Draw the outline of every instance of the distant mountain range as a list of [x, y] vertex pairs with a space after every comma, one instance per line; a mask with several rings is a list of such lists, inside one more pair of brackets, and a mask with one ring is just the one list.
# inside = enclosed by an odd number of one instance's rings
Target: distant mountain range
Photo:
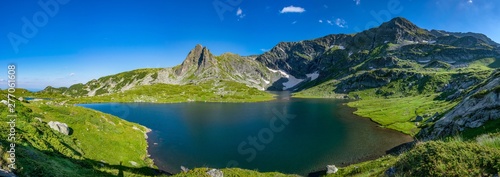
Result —
[[[153, 69], [143, 69], [126, 72], [100, 78], [84, 84], [75, 84], [68, 88], [59, 88], [47, 87], [41, 92], [57, 92], [73, 96], [92, 96], [126, 91], [139, 85], [150, 85], [158, 83], [175, 84], [186, 84], [203, 82], [209, 80], [225, 80], [234, 81], [263, 90], [300, 90], [309, 87], [326, 80], [344, 77], [360, 71], [382, 68], [411, 68], [417, 65], [425, 67], [458, 67], [483, 58], [500, 58], [500, 45], [483, 34], [475, 33], [457, 33], [438, 30], [427, 30], [420, 28], [406, 19], [397, 17], [377, 27], [355, 34], [334, 34], [315, 39], [296, 42], [281, 42], [263, 55], [243, 57], [229, 52], [216, 57], [205, 47], [198, 45], [190, 52], [182, 64], [171, 68]], [[347, 91], [358, 88], [349, 88]]]
[[[185, 85], [203, 85], [203, 88], [208, 88], [212, 85], [214, 89], [200, 89], [213, 93], [213, 97], [220, 97], [216, 94], [232, 92], [231, 84], [223, 83], [237, 83], [261, 90], [288, 90], [296, 92], [296, 96], [307, 97], [330, 97], [356, 99], [363, 99], [359, 94], [368, 89], [375, 89], [373, 97], [393, 98], [424, 95], [438, 95], [434, 100], [442, 100], [454, 105], [462, 101], [471, 101], [470, 96], [480, 92], [484, 95], [488, 93], [498, 93], [498, 69], [500, 65], [500, 45], [483, 34], [469, 32], [465, 33], [448, 32], [440, 30], [428, 30], [420, 28], [406, 19], [397, 17], [374, 28], [355, 34], [334, 34], [315, 39], [295, 42], [281, 42], [264, 54], [256, 56], [242, 56], [230, 53], [215, 56], [205, 47], [197, 45], [191, 50], [182, 64], [169, 68], [160, 68], [140, 69], [103, 77], [83, 84], [76, 84], [69, 87], [54, 88], [49, 86], [38, 93], [60, 94], [73, 97], [91, 97], [101, 95], [123, 94], [140, 86], [143, 90], [156, 84]], [[475, 111], [481, 115], [493, 115], [498, 108], [499, 98], [489, 94], [490, 101], [485, 102], [475, 99], [482, 107]], [[439, 123], [447, 130], [432, 130], [436, 136], [452, 133], [454, 123]], [[472, 125], [476, 127], [491, 119], [498, 119], [500, 116], [491, 116], [487, 119], [479, 115], [480, 123]], [[481, 90], [480, 85], [490, 85]], [[431, 123], [439, 118], [433, 117]]]

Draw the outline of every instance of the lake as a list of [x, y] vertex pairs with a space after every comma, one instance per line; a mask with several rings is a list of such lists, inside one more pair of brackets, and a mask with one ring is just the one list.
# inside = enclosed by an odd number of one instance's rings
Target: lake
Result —
[[344, 105], [345, 101], [332, 99], [303, 99], [280, 96], [275, 101], [252, 103], [211, 103], [197, 102], [166, 104], [136, 103], [120, 103], [86, 104], [82, 106], [114, 115], [129, 121], [138, 123], [152, 129], [148, 139], [150, 154], [159, 168], [169, 172], [176, 173], [180, 171], [180, 165], [188, 168], [203, 167], [221, 168], [228, 167], [236, 167], [257, 170], [264, 172], [273, 171], [305, 175], [313, 171], [324, 169], [326, 165], [331, 164], [341, 166], [362, 160], [371, 159], [384, 155], [387, 150], [403, 143], [412, 141], [412, 138], [395, 131], [382, 128], [368, 119], [357, 116], [351, 113], [355, 110]]

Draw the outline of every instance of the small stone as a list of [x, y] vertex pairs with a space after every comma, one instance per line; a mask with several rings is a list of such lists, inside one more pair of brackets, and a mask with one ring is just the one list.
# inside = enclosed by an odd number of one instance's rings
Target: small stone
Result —
[[69, 135], [70, 131], [70, 129], [68, 125], [67, 124], [55, 121], [50, 121], [48, 124], [50, 128], [51, 128], [65, 135]]
[[181, 167], [181, 171], [186, 172], [190, 171], [189, 170], [187, 167], [181, 166], [180, 169]]
[[395, 167], [390, 167], [389, 169], [385, 171], [386, 176], [390, 176], [389, 177], [395, 176], [396, 172], [396, 171]]
[[129, 161], [129, 163], [133, 166], [138, 166], [137, 162], [133, 161]]
[[334, 165], [327, 165], [327, 174], [333, 174], [337, 172], [338, 170], [338, 168]]
[[207, 174], [208, 175], [212, 177], [222, 177], [224, 176], [222, 171], [221, 171], [217, 169], [212, 169], [208, 171]]
[[416, 122], [420, 122], [423, 121], [423, 117], [421, 116], [417, 116], [415, 119]]
[[38, 117], [36, 117], [33, 119], [40, 121], [38, 122], [42, 123], [42, 119]]

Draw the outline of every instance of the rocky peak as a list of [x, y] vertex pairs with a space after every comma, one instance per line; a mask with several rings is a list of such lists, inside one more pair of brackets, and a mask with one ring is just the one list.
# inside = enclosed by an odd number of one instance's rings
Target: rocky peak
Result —
[[428, 31], [419, 27], [408, 20], [401, 17], [397, 17], [393, 19], [380, 25], [376, 31], [380, 38], [386, 41], [396, 43], [400, 43], [405, 41], [409, 41], [420, 42], [432, 39], [436, 37]]
[[397, 18], [394, 18], [389, 21], [382, 24], [381, 24], [380, 28], [384, 28], [401, 29], [411, 31], [413, 31], [420, 28], [408, 20], [404, 18], [400, 17], [395, 17]]
[[194, 49], [191, 50], [179, 68], [176, 69], [175, 72], [177, 75], [181, 75], [186, 74], [189, 70], [194, 68], [194, 69], [198, 70], [212, 66], [217, 62], [215, 58], [212, 53], [207, 49], [209, 48], [204, 47], [199, 44], [197, 44]]

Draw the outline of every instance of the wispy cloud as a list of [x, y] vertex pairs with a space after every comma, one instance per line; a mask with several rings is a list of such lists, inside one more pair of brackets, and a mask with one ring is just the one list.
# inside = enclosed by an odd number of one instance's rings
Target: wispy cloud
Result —
[[305, 12], [305, 9], [301, 7], [296, 7], [292, 5], [291, 6], [285, 7], [279, 12], [282, 13], [301, 13]]
[[70, 73], [69, 76], [71, 77], [75, 75], [75, 73]]
[[319, 20], [319, 23], [323, 23], [323, 20]]
[[293, 21], [292, 24], [296, 24], [297, 22], [298, 21]]
[[332, 21], [328, 20], [326, 20], [327, 23], [331, 25], [333, 25]]
[[338, 18], [335, 20], [335, 24], [339, 27], [343, 28], [347, 28], [348, 26], [347, 27], [347, 23], [344, 19]]
[[243, 10], [240, 8], [238, 8], [236, 13], [236, 17], [237, 15], [240, 19], [241, 18], [245, 17], [245, 14], [243, 14]]
[[266, 52], [270, 50], [268, 49], [259, 49], [263, 52]]
[[472, 4], [473, 2], [473, 0], [468, 0], [467, 3]]
[[357, 4], [355, 5], [360, 5], [360, 1], [362, 0], [352, 0]]

